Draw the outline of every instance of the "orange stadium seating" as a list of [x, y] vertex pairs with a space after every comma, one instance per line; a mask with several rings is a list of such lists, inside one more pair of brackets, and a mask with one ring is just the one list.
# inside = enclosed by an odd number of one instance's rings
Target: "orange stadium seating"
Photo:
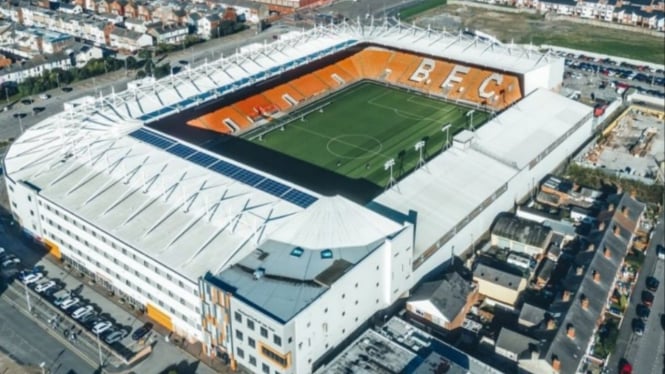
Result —
[[[261, 117], [268, 116], [278, 111], [288, 111], [300, 103], [337, 87], [363, 79], [383, 80], [413, 87], [431, 94], [440, 95], [452, 100], [461, 100], [486, 105], [499, 110], [522, 98], [519, 77], [512, 75], [500, 74], [492, 71], [475, 68], [442, 60], [437, 60], [404, 52], [394, 51], [378, 47], [368, 47], [353, 55], [318, 70], [215, 111], [188, 121], [189, 125], [229, 134], [249, 128]], [[448, 87], [442, 87], [443, 83], [450, 78], [456, 66], [459, 67]], [[420, 79], [410, 79], [421, 69]]]
[[388, 63], [386, 68], [390, 69], [390, 73], [386, 77], [387, 80], [394, 83], [402, 81], [399, 79], [406, 75], [407, 79], [417, 67], [421, 60], [422, 59], [414, 55], [401, 52], [395, 52], [391, 59]]
[[360, 52], [365, 78], [379, 79], [385, 72], [386, 63], [394, 52], [388, 50], [369, 47]]
[[346, 58], [340, 61], [335, 64], [336, 65], [342, 70], [352, 77], [353, 80], [357, 80], [362, 78], [362, 76], [354, 62], [354, 61], [351, 56]]
[[295, 79], [288, 84], [294, 88], [301, 93], [307, 98], [310, 98], [318, 95], [330, 89], [323, 81], [316, 76], [312, 74], [307, 74], [303, 76]]
[[317, 71], [313, 73], [318, 77], [327, 85], [331, 87], [337, 87], [353, 82], [355, 79], [350, 75], [340, 68], [335, 64], [332, 64]]
[[259, 119], [263, 115], [267, 115], [272, 114], [278, 110], [275, 104], [274, 104], [261, 94], [257, 94], [248, 98], [235, 103], [234, 105], [241, 113], [245, 114], [251, 118], [255, 121]]
[[285, 111], [293, 107], [297, 103], [303, 100], [304, 98], [299, 92], [291, 87], [287, 84], [283, 84], [263, 92], [263, 95], [281, 110]]

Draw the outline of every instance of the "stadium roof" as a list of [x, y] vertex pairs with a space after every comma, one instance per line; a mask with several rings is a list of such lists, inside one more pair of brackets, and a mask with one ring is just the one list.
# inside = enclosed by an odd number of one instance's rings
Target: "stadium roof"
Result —
[[503, 191], [506, 183], [532, 160], [536, 159], [547, 147], [559, 140], [578, 123], [591, 115], [591, 108], [544, 89], [538, 89], [476, 131], [471, 146], [465, 149], [453, 147], [430, 160], [426, 166], [415, 171], [392, 188], [375, 198], [376, 202], [405, 214], [412, 210], [417, 213], [415, 256], [419, 255], [437, 242], [445, 234], [462, 228], [466, 218], [492, 196]]

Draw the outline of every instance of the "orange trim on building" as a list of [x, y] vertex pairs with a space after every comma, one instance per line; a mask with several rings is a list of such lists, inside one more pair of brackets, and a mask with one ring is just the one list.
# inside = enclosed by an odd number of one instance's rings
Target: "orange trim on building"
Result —
[[146, 307], [146, 312], [147, 316], [162, 326], [166, 328], [170, 331], [174, 331], [173, 323], [170, 316], [153, 305], [147, 302]]
[[[258, 351], [261, 356], [277, 365], [286, 370], [290, 368], [292, 363], [291, 360], [291, 354], [290, 352], [284, 355], [280, 353], [271, 347], [264, 343], [259, 341], [258, 344]], [[263, 350], [266, 350], [285, 361], [285, 364], [276, 360], [275, 358], [264, 354]]]
[[51, 241], [47, 239], [43, 238], [43, 242], [48, 248], [48, 253], [57, 259], [60, 260], [62, 259], [62, 255], [59, 246]]

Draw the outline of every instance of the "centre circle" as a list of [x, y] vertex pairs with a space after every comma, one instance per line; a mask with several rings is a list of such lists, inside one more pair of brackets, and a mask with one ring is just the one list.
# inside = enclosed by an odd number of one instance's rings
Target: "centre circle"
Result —
[[[364, 159], [371, 158], [378, 154], [382, 149], [382, 143], [374, 137], [363, 134], [343, 134], [330, 139], [328, 142], [326, 147], [329, 153], [336, 157], [343, 159]], [[348, 156], [343, 154], [342, 150], [348, 150], [350, 147], [364, 152], [363, 154], [356, 156]]]

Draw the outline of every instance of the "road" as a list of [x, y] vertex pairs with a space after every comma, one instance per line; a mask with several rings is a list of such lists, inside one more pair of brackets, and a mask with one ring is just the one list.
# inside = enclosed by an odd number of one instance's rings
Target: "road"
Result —
[[[100, 93], [106, 95], [110, 94], [113, 90], [120, 92], [126, 89], [128, 82], [134, 79], [131, 71], [120, 70], [69, 85], [74, 89], [70, 92], [64, 92], [60, 89], [55, 89], [45, 92], [51, 95], [50, 99], [42, 100], [36, 95], [32, 97], [33, 103], [26, 105], [19, 102], [13, 105], [11, 109], [0, 113], [0, 140], [16, 138], [27, 128], [45, 119], [62, 111], [64, 103], [84, 96], [95, 96]], [[233, 54], [238, 48], [251, 43], [262, 43], [273, 40], [273, 36], [290, 31], [290, 27], [282, 25], [270, 28], [258, 35], [252, 28], [237, 34], [195, 45], [184, 50], [170, 53], [161, 63], [170, 62], [172, 67], [178, 65], [180, 61], [188, 61], [194, 66], [201, 65], [208, 59], [209, 61]], [[45, 108], [39, 114], [32, 114], [35, 107]], [[17, 113], [22, 113], [26, 116], [20, 119], [14, 117]], [[4, 102], [0, 107], [4, 107]]]
[[25, 364], [39, 366], [43, 361], [51, 374], [63, 373], [92, 373], [96, 369], [68, 350], [57, 340], [45, 332], [30, 319], [15, 309], [3, 299], [0, 298], [0, 346], [14, 358]]
[[[665, 310], [665, 298], [662, 291], [665, 286], [664, 278], [665, 268], [665, 261], [656, 259], [656, 245], [665, 243], [665, 223], [662, 219], [654, 229], [652, 238], [648, 247], [645, 259], [631, 297], [629, 305], [624, 315], [614, 354], [610, 356], [606, 367], [611, 374], [618, 373], [619, 361], [623, 358], [633, 365], [633, 372], [643, 374], [659, 374], [663, 372], [663, 354], [665, 346], [665, 335], [660, 324], [660, 316]], [[641, 302], [641, 292], [646, 289], [645, 282], [646, 276], [655, 276], [661, 283], [658, 292], [654, 293], [655, 297], [649, 318], [646, 324], [644, 335], [640, 337], [633, 334], [631, 323], [636, 316], [635, 306]]]

